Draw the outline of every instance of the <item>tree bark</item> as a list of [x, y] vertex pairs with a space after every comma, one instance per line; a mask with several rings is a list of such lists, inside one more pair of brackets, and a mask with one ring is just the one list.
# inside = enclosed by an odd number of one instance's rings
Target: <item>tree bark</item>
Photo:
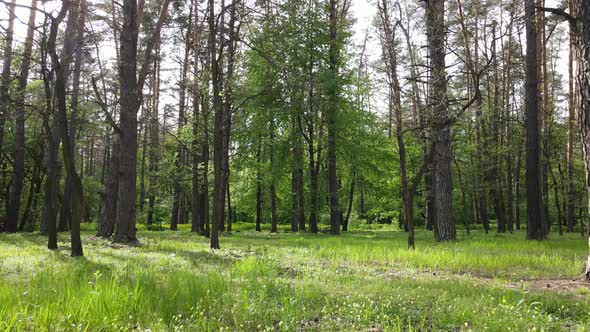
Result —
[[[303, 226], [301, 230], [305, 230], [305, 223], [303, 191], [303, 150], [301, 137], [300, 118], [300, 110], [298, 106], [294, 106], [290, 113], [291, 137], [291, 147], [293, 159], [291, 178], [291, 198], [292, 206], [291, 227], [291, 231], [296, 232]], [[299, 105], [304, 101], [297, 98], [295, 99], [298, 100], [297, 104]]]
[[[309, 63], [308, 74], [309, 78], [308, 99], [308, 120], [307, 124], [308, 142], [309, 169], [310, 177], [310, 212], [308, 224], [310, 233], [318, 233], [318, 216], [318, 174], [317, 170], [321, 159], [321, 133], [318, 138], [317, 161], [315, 157], [316, 153], [315, 143], [316, 129], [314, 124], [319, 120], [317, 109], [314, 106], [314, 75], [313, 71], [314, 67], [314, 61], [312, 57]], [[323, 126], [320, 122], [320, 133], [322, 130]]]
[[[52, 66], [56, 72], [55, 87], [55, 93], [57, 104], [57, 121], [61, 122], [60, 128], [61, 132], [63, 158], [67, 176], [70, 180], [71, 188], [71, 195], [68, 200], [65, 196], [62, 205], [66, 206], [66, 210], [70, 216], [71, 252], [72, 257], [83, 256], [83, 250], [80, 235], [80, 225], [83, 215], [83, 192], [81, 179], [77, 171], [75, 163], [75, 156], [73, 140], [75, 133], [70, 130], [67, 114], [66, 88], [68, 73], [68, 66], [72, 56], [76, 41], [69, 36], [75, 36], [74, 32], [78, 31], [78, 27], [81, 7], [81, 2], [75, 3], [71, 6], [69, 20], [77, 20], [73, 26], [74, 31], [68, 31], [69, 25], [66, 29], [64, 44], [64, 53], [60, 61], [54, 46], [48, 49], [52, 59]], [[76, 45], [78, 48], [82, 45]]]
[[118, 140], [115, 138], [112, 143], [110, 161], [107, 171], [105, 187], [101, 198], [103, 207], [96, 236], [106, 238], [110, 238], [113, 234], [115, 228], [117, 199], [119, 182], [119, 175], [118, 171], [119, 165], [119, 160], [120, 146]]
[[452, 158], [451, 145], [451, 136], [449, 120], [447, 93], [447, 81], [445, 70], [445, 26], [444, 17], [445, 5], [444, 0], [429, 0], [427, 4], [427, 14], [430, 33], [430, 43], [432, 98], [431, 103], [433, 111], [432, 154], [433, 152], [432, 166], [434, 210], [434, 233], [437, 241], [456, 240], [456, 230], [452, 218], [452, 202], [451, 163]]
[[493, 152], [490, 170], [490, 179], [492, 183], [491, 193], [494, 203], [494, 209], [496, 216], [498, 233], [506, 233], [506, 227], [505, 212], [498, 167], [500, 152], [499, 154], [497, 147], [501, 145], [500, 128], [501, 109], [498, 73], [498, 68], [496, 46], [496, 25], [494, 24], [492, 28], [492, 47], [493, 83], [494, 87], [493, 98], [493, 103], [494, 103], [492, 119], [492, 138], [492, 150]]
[[46, 111], [43, 115], [43, 123], [47, 138], [47, 145], [45, 159], [45, 164], [47, 176], [45, 183], [43, 221], [46, 225], [48, 236], [48, 249], [55, 250], [58, 248], [57, 239], [57, 229], [56, 218], [58, 206], [58, 202], [60, 171], [61, 167], [58, 159], [60, 138], [62, 137], [62, 122], [55, 112], [55, 106], [53, 102], [54, 97], [51, 85], [59, 69], [52, 66], [51, 70], [48, 69], [47, 57], [50, 56], [53, 61], [56, 45], [56, 41], [59, 25], [64, 19], [69, 9], [70, 5], [70, 1], [64, 1], [60, 10], [57, 16], [51, 20], [49, 37], [43, 36], [41, 63], [46, 103]]
[[356, 174], [352, 173], [349, 194], [348, 205], [345, 217], [343, 222], [342, 231], [348, 231], [349, 220], [352, 209], [353, 202], [354, 198], [355, 187], [356, 181]]
[[[14, 232], [18, 223], [25, 172], [25, 96], [30, 66], [35, 28], [35, 23], [37, 4], [37, 0], [32, 0], [27, 33], [22, 58], [15, 103], [15, 140], [14, 163], [13, 167], [14, 171], [14, 177], [11, 188], [5, 227], [7, 232]], [[33, 189], [35, 185], [31, 184], [31, 191], [29, 197], [34, 193]]]
[[[9, 111], [10, 98], [9, 93], [9, 89], [12, 78], [11, 75], [11, 69], [13, 53], [12, 49], [13, 47], [14, 22], [15, 18], [16, 0], [12, 0], [12, 1], [9, 7], [8, 24], [4, 38], [3, 63], [0, 85], [0, 167], [4, 168], [3, 156], [4, 154], [4, 130], [6, 118]], [[17, 225], [17, 221], [11, 221], [5, 224], [6, 232], [16, 232]], [[0, 175], [0, 193], [4, 195], [4, 171], [2, 171]]]
[[[574, 207], [575, 203], [574, 178], [574, 163], [573, 165], [574, 153], [575, 111], [574, 69], [574, 29], [570, 25], [569, 38], [568, 78], [568, 130], [567, 153], [567, 164], [566, 168], [567, 172], [567, 208], [566, 212], [567, 216], [567, 232], [574, 232]], [[570, 13], [573, 13], [573, 1], [569, 1]]]
[[223, 54], [217, 55], [217, 30], [214, 0], [209, 0], [208, 5], [209, 15], [208, 19], [209, 29], [209, 49], [211, 61], [211, 82], [213, 89], [213, 107], [214, 113], [213, 146], [214, 177], [213, 200], [213, 217], [210, 238], [210, 247], [213, 249], [219, 249], [219, 233], [224, 219], [225, 205], [225, 187], [224, 154], [224, 140], [225, 136], [224, 125], [224, 110], [220, 87], [221, 82], [220, 63]]
[[[575, 39], [575, 55], [577, 62], [576, 87], [576, 100], [578, 108], [578, 116], [582, 141], [582, 147], [586, 176], [586, 187], [590, 195], [590, 0], [572, 0], [573, 6], [572, 16], [576, 19], [573, 23]], [[590, 280], [590, 255], [589, 255], [585, 273], [586, 280]], [[590, 226], [588, 228], [589, 246], [590, 244]], [[585, 224], [582, 220], [581, 224]]]
[[[189, 20], [187, 30], [185, 36], [185, 47], [181, 73], [181, 78], [179, 86], [179, 108], [177, 126], [179, 134], [181, 132], [185, 122], [186, 94], [187, 77], [189, 66], [189, 57], [191, 48], [192, 28], [192, 15], [189, 15]], [[177, 149], [177, 154], [175, 158], [175, 173], [173, 183], [174, 194], [173, 197], [173, 206], [171, 220], [171, 225], [179, 223], [183, 218], [181, 215], [183, 210], [180, 206], [184, 199], [184, 193], [180, 182], [183, 171], [184, 156], [185, 152], [182, 144], [178, 144]], [[191, 1], [191, 7], [194, 5]]]
[[338, 183], [336, 161], [337, 118], [338, 90], [336, 82], [338, 75], [337, 59], [339, 56], [339, 48], [337, 38], [337, 26], [338, 22], [336, 14], [337, 10], [337, 0], [330, 0], [329, 3], [330, 42], [329, 47], [329, 69], [333, 81], [328, 92], [327, 122], [328, 134], [328, 182], [330, 202], [330, 223], [331, 227], [330, 232], [333, 235], [340, 235], [340, 213], [338, 199]]
[[257, 180], [256, 203], [256, 224], [255, 228], [257, 232], [261, 232], [261, 225], [263, 221], [263, 206], [262, 181], [261, 162], [262, 158], [261, 154], [262, 146], [261, 138], [259, 137], [256, 143], [257, 145], [256, 155], [257, 169], [256, 182]]
[[[159, 111], [160, 61], [159, 57], [160, 49], [160, 42], [158, 41], [156, 49], [156, 56], [154, 59], [154, 71], [152, 79], [153, 81], [152, 98], [151, 109], [149, 113], [149, 134], [150, 138], [149, 151], [149, 185], [148, 208], [147, 225], [153, 225], [154, 221], [156, 194], [158, 190], [159, 152], [160, 129], [159, 128]], [[170, 224], [170, 230], [176, 230], [178, 224]]]
[[525, 112], [526, 116], [525, 120], [526, 134], [526, 176], [527, 210], [527, 240], [541, 240], [546, 239], [546, 233], [544, 227], [544, 213], [542, 189], [541, 146], [540, 148], [541, 136], [539, 106], [540, 95], [539, 88], [537, 36], [535, 2], [534, 0], [525, 0], [526, 40], [526, 59], [525, 82]]
[[271, 228], [270, 233], [277, 233], [277, 215], [276, 210], [277, 206], [276, 201], [275, 174], [275, 155], [274, 151], [275, 129], [274, 130], [275, 123], [274, 114], [274, 110], [271, 108], [269, 112], [269, 149], [270, 175], [270, 194], [271, 216]]
[[114, 238], [115, 242], [136, 242], [136, 182], [137, 142], [137, 113], [141, 105], [141, 93], [151, 60], [153, 48], [158, 37], [169, 5], [169, 0], [163, 0], [158, 19], [153, 34], [149, 39], [145, 48], [145, 58], [138, 76], [137, 69], [137, 56], [138, 32], [140, 23], [138, 19], [138, 6], [136, 0], [125, 0], [123, 4], [123, 23], [120, 35], [120, 53], [119, 72], [120, 94], [120, 126], [119, 187], [117, 207], [117, 221]]

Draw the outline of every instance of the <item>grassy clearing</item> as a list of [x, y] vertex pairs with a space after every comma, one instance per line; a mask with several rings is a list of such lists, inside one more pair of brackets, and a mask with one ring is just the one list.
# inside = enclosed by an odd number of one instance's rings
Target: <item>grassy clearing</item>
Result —
[[[213, 252], [208, 249], [208, 240], [190, 233], [186, 227], [177, 232], [138, 232], [143, 245], [136, 247], [112, 248], [107, 241], [93, 239], [91, 229], [84, 231], [85, 259], [68, 258], [67, 234], [60, 234], [60, 252], [50, 252], [45, 249], [45, 237], [34, 234], [0, 234], [0, 330], [153, 330], [227, 331], [282, 330], [361, 330], [384, 331], [439, 330], [508, 331], [545, 330], [584, 331], [590, 326], [590, 296], [588, 285], [569, 281], [579, 278], [587, 252], [586, 241], [577, 234], [568, 234], [561, 238], [554, 234], [547, 242], [525, 242], [523, 233], [499, 235], [474, 232], [470, 235], [461, 234], [456, 243], [436, 244], [429, 232], [417, 231], [417, 250], [409, 252], [405, 246], [405, 234], [387, 229], [354, 231], [339, 236], [282, 233], [274, 234], [252, 232], [251, 225], [237, 224], [235, 233], [222, 237], [222, 250]], [[559, 283], [566, 288], [547, 287]]]

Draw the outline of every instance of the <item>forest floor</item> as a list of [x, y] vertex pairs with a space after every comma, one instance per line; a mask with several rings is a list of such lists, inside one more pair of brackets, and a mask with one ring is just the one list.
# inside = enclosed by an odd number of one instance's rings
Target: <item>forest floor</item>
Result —
[[578, 234], [550, 235], [549, 241], [539, 242], [524, 241], [524, 231], [506, 234], [458, 231], [459, 240], [452, 243], [435, 243], [431, 232], [417, 230], [416, 251], [406, 249], [406, 234], [389, 228], [354, 230], [335, 237], [324, 234], [254, 232], [252, 224], [236, 224], [232, 234], [224, 234], [221, 239], [222, 250], [210, 251], [206, 238], [191, 233], [184, 224], [178, 232], [139, 230], [139, 246], [112, 246], [110, 242], [94, 238], [91, 225], [84, 225], [83, 239], [86, 258], [69, 258], [69, 235], [60, 233], [60, 251], [50, 252], [45, 249], [46, 238], [38, 234], [0, 234], [0, 330], [69, 330], [108, 331], [112, 330], [265, 331], [337, 330], [358, 331], [555, 331], [590, 331], [590, 285], [580, 278], [587, 254], [587, 240]]

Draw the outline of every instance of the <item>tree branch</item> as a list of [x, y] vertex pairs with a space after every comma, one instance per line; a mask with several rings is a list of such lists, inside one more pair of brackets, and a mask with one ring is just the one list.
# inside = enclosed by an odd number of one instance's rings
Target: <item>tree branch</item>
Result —
[[155, 47], [156, 42], [160, 36], [160, 32], [167, 14], [168, 7], [170, 0], [164, 0], [161, 7], [154, 31], [147, 42], [145, 50], [145, 55], [139, 75], [138, 80], [138, 89], [141, 91], [143, 88], [149, 69], [151, 61], [153, 48]]
[[560, 16], [566, 20], [571, 24], [575, 24], [577, 20], [577, 19], [570, 14], [559, 8], [552, 8], [537, 6], [536, 9], [537, 9], [544, 12], [548, 12], [558, 16]]
[[120, 134], [122, 132], [121, 131], [117, 124], [108, 110], [108, 106], [102, 99], [99, 91], [98, 90], [96, 83], [96, 79], [93, 75], [92, 78], [92, 85], [96, 98], [95, 102], [98, 104], [103, 111], [107, 120], [116, 132]]

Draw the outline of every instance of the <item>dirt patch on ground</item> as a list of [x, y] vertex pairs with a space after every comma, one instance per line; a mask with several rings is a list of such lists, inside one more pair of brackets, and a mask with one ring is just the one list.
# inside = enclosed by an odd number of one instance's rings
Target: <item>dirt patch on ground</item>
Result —
[[459, 273], [452, 273], [441, 271], [414, 271], [401, 269], [399, 270], [375, 271], [369, 274], [374, 277], [389, 278], [395, 279], [398, 278], [409, 278], [437, 280], [458, 280], [472, 282], [478, 284], [502, 287], [525, 292], [531, 292], [546, 291], [560, 293], [567, 293], [586, 298], [590, 296], [590, 282], [585, 280], [584, 276], [573, 278], [542, 278], [518, 279], [520, 280], [496, 278], [490, 276], [473, 274]]
[[588, 282], [582, 277], [578, 278], [570, 279], [532, 279], [516, 281], [511, 281], [507, 282], [506, 287], [513, 289], [518, 289], [526, 291], [548, 291], [560, 293], [572, 293], [581, 296], [586, 296], [590, 295], [590, 282]]

